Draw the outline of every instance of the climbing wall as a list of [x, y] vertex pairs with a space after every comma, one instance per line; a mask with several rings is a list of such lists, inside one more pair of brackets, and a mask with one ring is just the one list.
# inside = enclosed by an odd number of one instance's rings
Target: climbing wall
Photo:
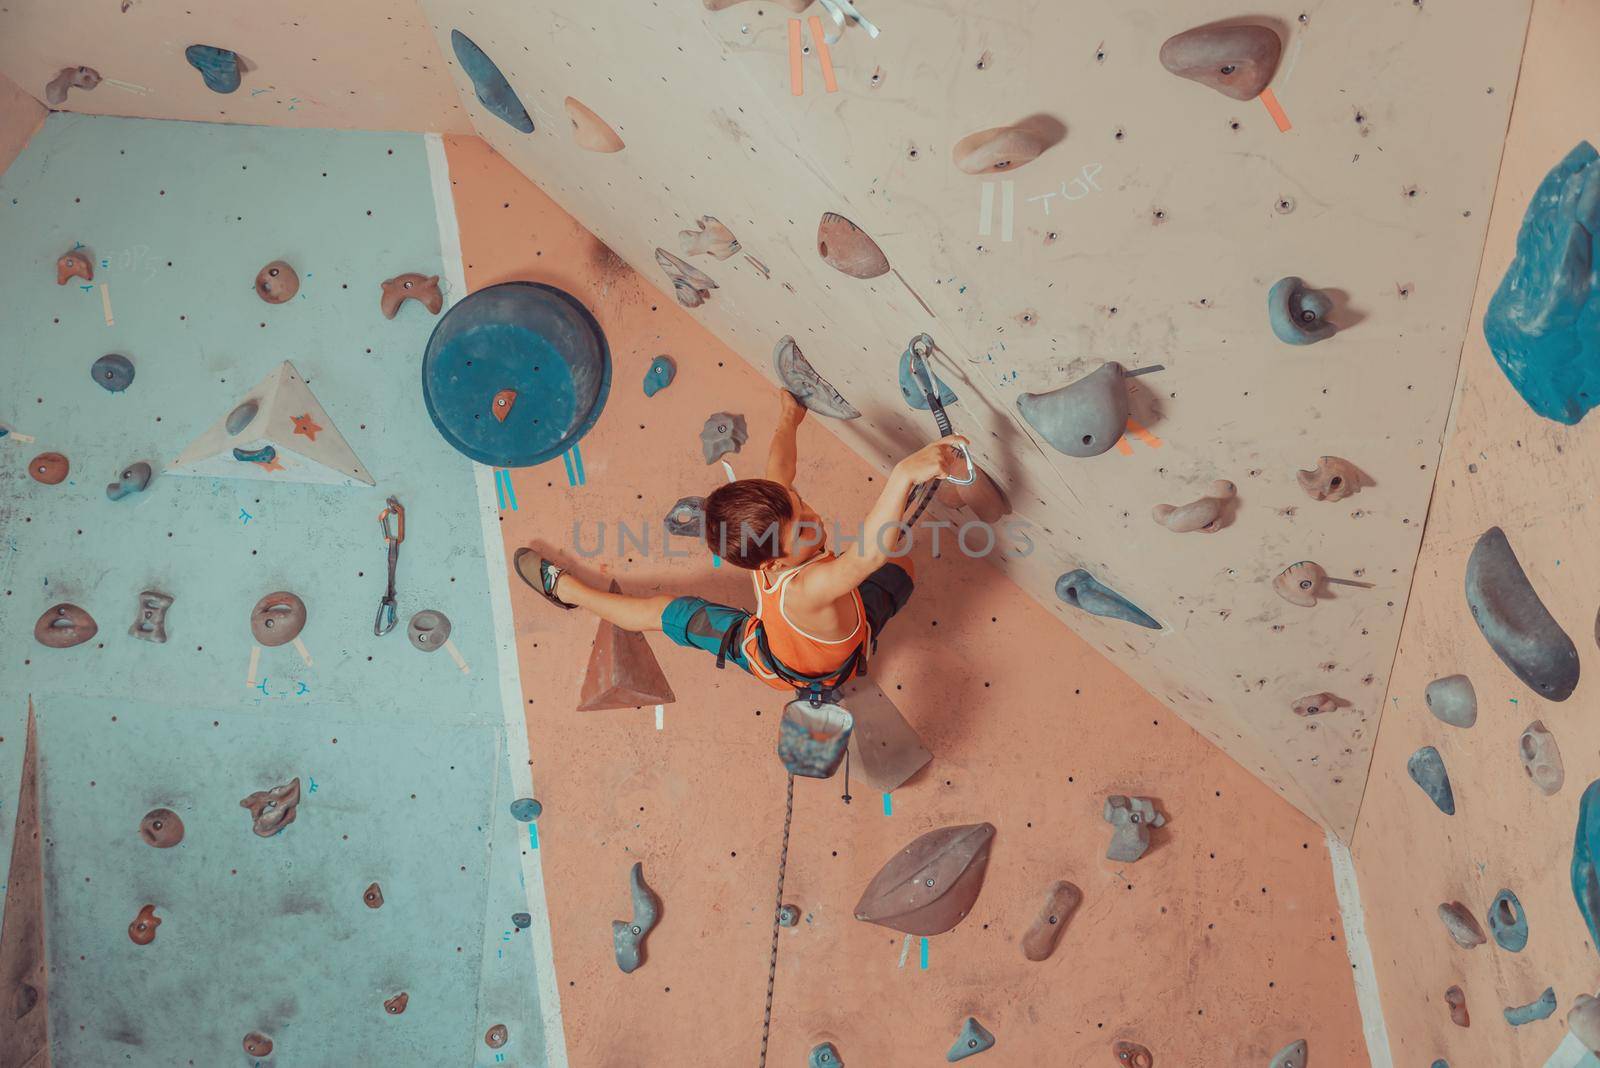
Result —
[[[416, 386], [416, 358], [436, 319], [411, 303], [390, 322], [379, 312], [380, 281], [408, 269], [438, 273], [442, 262], [425, 140], [417, 135], [296, 131], [55, 115], [0, 180], [0, 282], [13, 297], [5, 318], [6, 388], [0, 402], [0, 769], [0, 857], [9, 857], [29, 694], [37, 710], [54, 1064], [61, 1065], [265, 1064], [242, 1045], [252, 1031], [274, 1042], [271, 1064], [545, 1064], [550, 1062], [537, 960], [548, 948], [528, 829], [507, 810], [527, 758], [519, 721], [508, 731], [474, 467], [437, 441]], [[165, 465], [287, 358], [304, 378], [326, 418], [299, 423], [289, 442], [342, 434], [378, 485], [278, 483], [266, 462], [252, 479], [174, 476]], [[377, 638], [373, 618], [385, 588], [386, 554], [377, 516], [392, 493], [407, 511], [397, 570], [398, 629]], [[257, 644], [249, 621], [258, 598], [283, 589], [303, 597], [308, 618], [296, 644]], [[81, 606], [99, 628], [90, 641], [51, 649], [35, 641], [35, 620], [60, 602]], [[407, 639], [407, 620], [427, 607], [449, 615], [456, 654], [419, 652]], [[272, 306], [255, 295], [256, 271], [278, 257], [296, 265], [301, 287], [292, 301]], [[170, 594], [163, 645], [129, 635], [145, 589]], [[297, 782], [293, 822], [260, 822], [242, 800]], [[136, 375], [123, 393], [100, 388], [89, 369], [105, 353], [127, 355]], [[141, 459], [155, 469], [144, 491], [109, 500], [106, 486]], [[56, 282], [56, 258], [81, 241], [95, 278]], [[66, 479], [47, 485], [28, 476], [35, 455], [64, 454]], [[157, 849], [174, 828], [145, 821], [158, 808], [182, 821], [182, 840]], [[492, 1051], [483, 1038], [494, 1023], [508, 1025], [508, 1043]], [[404, 992], [403, 1015], [384, 1007]]]
[[[1591, 113], [1573, 102], [1593, 98], [1600, 85], [1587, 45], [1600, 33], [1600, 13], [1587, 4], [1537, 0], [1463, 357], [1462, 377], [1389, 695], [1390, 699], [1355, 842], [1383, 1003], [1397, 1064], [1536, 1066], [1594, 1065], [1563, 1024], [1576, 996], [1596, 991], [1597, 949], [1574, 900], [1568, 874], [1581, 795], [1600, 774], [1600, 728], [1595, 721], [1594, 624], [1600, 565], [1594, 550], [1600, 531], [1592, 500], [1600, 428], [1593, 415], [1570, 427], [1535, 415], [1496, 365], [1482, 329], [1489, 302], [1513, 262], [1517, 238], [1537, 186], [1575, 146], [1600, 134]], [[1465, 593], [1468, 560], [1485, 531], [1500, 527], [1539, 599], [1573, 642], [1581, 669], [1571, 697], [1550, 701], [1502, 663], [1475, 623]], [[1424, 694], [1433, 679], [1460, 674], [1469, 678], [1476, 697], [1476, 722], [1463, 729], [1432, 715]], [[1424, 745], [1436, 749], [1449, 776], [1456, 814], [1446, 816], [1408, 776], [1408, 760]], [[1527, 946], [1515, 952], [1500, 947], [1489, 920], [1500, 891], [1513, 892], [1527, 921]], [[1475, 949], [1458, 947], [1436, 914], [1439, 904], [1462, 903], [1489, 939]], [[1535, 1002], [1553, 988], [1556, 1014], [1512, 1028], [1502, 1011]], [[1453, 1025], [1444, 992], [1456, 985], [1463, 993], [1471, 1027]], [[1549, 736], [1529, 735], [1530, 763], [1523, 760], [1525, 730], [1538, 721]], [[1552, 744], [1563, 770], [1561, 781], [1546, 777]], [[1543, 297], [1558, 289], [1547, 277], [1533, 277], [1533, 291]]]
[[[352, 0], [326, 4], [297, 0], [267, 6], [165, 3], [160, 0], [102, 0], [64, 5], [41, 0], [13, 0], [0, 8], [0, 71], [42, 102], [48, 85], [63, 68], [87, 66], [102, 79], [91, 91], [71, 87], [58, 109], [91, 114], [320, 128], [456, 131], [470, 127], [451, 86], [425, 19], [414, 5]], [[239, 88], [224, 95], [208, 89], [199, 71], [185, 61], [186, 48], [196, 44], [232, 51], [243, 59]]]
[[[993, 560], [1011, 579], [1252, 772], [1340, 836], [1353, 827], [1430, 493], [1518, 63], [1528, 3], [1442, 4], [1381, 0], [1303, 7], [1269, 3], [1262, 18], [1284, 42], [1272, 100], [1234, 100], [1164, 71], [1157, 54], [1167, 36], [1240, 11], [1219, 0], [1162, 13], [1127, 5], [862, 1], [880, 36], [853, 25], [828, 50], [780, 3], [745, 2], [714, 13], [693, 0], [642, 5], [606, 0], [570, 10], [496, 9], [449, 0], [423, 0], [478, 132], [671, 299], [675, 288], [655, 250], [688, 257], [691, 314], [759, 369], [786, 334], [863, 415], [833, 429], [881, 468], [930, 438], [934, 422], [902, 401], [895, 371], [910, 338], [925, 330], [938, 345], [934, 368], [959, 398], [949, 412], [1025, 522], [1023, 551]], [[1058, 453], [1016, 413], [1019, 395], [1062, 387], [1108, 360], [1166, 369], [1133, 385], [1130, 431], [1117, 448], [1088, 459]], [[1292, 274], [1331, 294], [1338, 334], [1310, 348], [1282, 343], [1268, 326], [1268, 288]], [[1004, 173], [963, 174], [951, 156], [967, 134], [1017, 123], [1057, 140], [1035, 159]], [[818, 256], [818, 220], [833, 211], [874, 237], [892, 270], [866, 281], [837, 271]], [[1056, 577], [1081, 566], [1155, 618], [1159, 632], [1087, 615], [1055, 599]], [[1235, 482], [1238, 496], [1220, 533], [1173, 533], [1151, 519], [1154, 506], [1194, 501], [1218, 478]], [[1310, 498], [1295, 477], [1326, 454], [1346, 458], [1365, 474], [1359, 494], [1333, 503]], [[1330, 586], [1316, 607], [1294, 606], [1274, 593], [1273, 578], [1306, 559], [1362, 586]], [[730, 228], [742, 248], [726, 260], [686, 252], [678, 235], [706, 214]], [[520, 103], [487, 79], [471, 83], [454, 59], [456, 30], [496, 63]]]
[[43, 106], [10, 80], [0, 74], [0, 175], [4, 172], [43, 122], [45, 114]]
[[[814, 1044], [832, 1039], [847, 1065], [938, 1064], [970, 1015], [996, 1035], [996, 1049], [972, 1064], [1112, 1065], [1112, 1042], [1132, 1039], [1155, 1053], [1157, 1065], [1263, 1065], [1290, 1040], [1308, 1036], [1316, 1065], [1368, 1064], [1350, 976], [1366, 981], [1366, 963], [1346, 942], [1324, 834], [1012, 586], [953, 550], [934, 560], [926, 548], [915, 553], [919, 585], [906, 610], [887, 627], [870, 672], [933, 753], [929, 766], [888, 794], [863, 780], [861, 760], [829, 780], [796, 779], [784, 899], [800, 911], [798, 925], [780, 931], [768, 1065], [803, 1065]], [[591, 615], [558, 611], [509, 574], [535, 778], [544, 807], [538, 826], [569, 1059], [572, 1066], [757, 1063], [784, 821], [785, 776], [775, 753], [782, 695], [652, 633], [647, 640], [676, 700], [656, 706], [578, 710], [598, 626]], [[698, 433], [718, 408], [745, 415], [750, 440], [726, 461], [740, 477], [760, 474], [778, 406], [773, 386], [479, 140], [448, 138], [449, 163], [468, 290], [523, 279], [562, 287], [595, 312], [614, 359], [611, 397], [597, 426], [568, 456], [496, 478], [506, 550], [538, 545], [590, 581], [639, 595], [695, 593], [741, 607], [751, 604], [750, 580], [690, 538], [664, 538], [660, 520], [680, 496], [707, 494], [727, 476], [704, 461]], [[923, 939], [857, 921], [851, 912], [877, 868], [914, 838], [938, 826], [993, 823], [992, 856], [973, 913], [952, 932]], [[798, 487], [825, 515], [858, 516], [877, 494], [882, 477], [835, 436], [837, 424], [812, 415], [800, 429]], [[1108, 861], [1103, 802], [1112, 793], [1154, 797], [1168, 820], [1137, 863]], [[632, 917], [627, 873], [637, 862], [662, 904], [638, 971], [618, 970], [610, 925]], [[1052, 957], [1033, 963], [1018, 946], [1056, 880], [1071, 880], [1084, 894]], [[676, 361], [674, 383], [648, 398], [641, 385], [659, 355]]]

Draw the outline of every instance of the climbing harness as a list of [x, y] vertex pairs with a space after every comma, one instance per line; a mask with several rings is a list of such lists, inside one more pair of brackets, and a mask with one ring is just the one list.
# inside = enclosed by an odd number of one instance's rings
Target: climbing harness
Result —
[[[932, 338], [924, 332], [911, 340], [909, 347], [909, 365], [911, 373], [923, 393], [938, 427], [942, 439], [955, 433], [944, 409], [934, 377], [926, 362], [935, 348]], [[977, 471], [966, 445], [956, 445], [968, 468], [964, 477], [935, 478], [923, 486], [913, 488], [911, 498], [921, 491], [922, 499], [906, 523], [907, 527], [914, 526], [933, 499], [942, 480], [957, 485], [971, 485], [976, 481]]]
[[[405, 510], [396, 497], [390, 495], [386, 502], [386, 506], [379, 514], [378, 521], [383, 538], [387, 546], [387, 587], [375, 617], [374, 634], [381, 637], [393, 630], [397, 623], [397, 616], [395, 580], [400, 545], [405, 538]], [[391, 529], [390, 517], [395, 519], [395, 528]]]

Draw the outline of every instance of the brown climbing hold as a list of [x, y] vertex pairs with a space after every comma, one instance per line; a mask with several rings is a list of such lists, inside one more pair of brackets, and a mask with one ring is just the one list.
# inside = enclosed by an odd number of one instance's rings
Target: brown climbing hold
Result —
[[383, 1002], [386, 1013], [390, 1015], [399, 1015], [405, 1013], [409, 1000], [409, 996], [407, 992], [402, 992]]
[[1297, 480], [1302, 490], [1315, 500], [1335, 502], [1358, 493], [1364, 484], [1370, 481], [1361, 470], [1347, 460], [1334, 456], [1321, 456], [1315, 468], [1308, 470], [1302, 469], [1297, 472]]
[[56, 649], [70, 648], [88, 641], [97, 633], [97, 625], [88, 612], [80, 607], [69, 603], [61, 603], [49, 607], [37, 620], [34, 629], [34, 637], [39, 644]]
[[154, 941], [156, 934], [156, 930], [163, 921], [155, 915], [155, 906], [151, 904], [145, 904], [128, 928], [128, 933], [131, 941], [138, 945], [147, 945]]
[[1038, 132], [1021, 125], [1014, 125], [981, 130], [963, 137], [955, 145], [952, 151], [952, 161], [957, 168], [965, 173], [977, 175], [1015, 170], [1037, 158], [1049, 146]]
[[[579, 712], [619, 708], [645, 707], [675, 702], [675, 696], [643, 634], [624, 630], [607, 621], [600, 621], [580, 695]], [[621, 593], [619, 585], [613, 580], [610, 584], [610, 593]]]
[[484, 1041], [490, 1048], [498, 1049], [504, 1046], [508, 1040], [508, 1029], [506, 1025], [497, 1023], [489, 1028], [485, 1035]]
[[1459, 985], [1453, 985], [1445, 991], [1444, 996], [1453, 1024], [1465, 1028], [1470, 1027], [1470, 1017], [1467, 1007], [1464, 993]]
[[602, 153], [614, 153], [624, 149], [625, 143], [607, 122], [575, 98], [567, 96], [564, 105], [572, 124], [574, 141], [578, 146], [587, 150]]
[[47, 485], [55, 485], [63, 482], [69, 473], [70, 465], [68, 458], [58, 452], [45, 452], [36, 456], [29, 462], [28, 469], [29, 475], [37, 482]]
[[1215, 480], [1210, 486], [1206, 495], [1186, 505], [1178, 506], [1159, 504], [1153, 508], [1152, 515], [1155, 521], [1175, 532], [1197, 532], [1214, 533], [1227, 524], [1227, 503], [1236, 496], [1236, 487], [1230, 480]]
[[935, 935], [951, 930], [968, 915], [981, 890], [995, 828], [987, 823], [943, 827], [920, 836], [885, 863], [866, 888], [853, 911], [856, 919], [915, 935]]
[[718, 288], [717, 283], [701, 271], [664, 249], [656, 248], [655, 254], [658, 264], [672, 281], [676, 298], [682, 306], [692, 308], [700, 306], [710, 295], [710, 290]]
[[140, 837], [150, 846], [160, 849], [170, 848], [180, 843], [184, 836], [184, 826], [178, 814], [168, 808], [156, 808], [147, 813], [141, 821], [139, 828]]
[[1234, 99], [1249, 100], [1259, 96], [1275, 75], [1283, 43], [1271, 28], [1259, 25], [1207, 25], [1177, 34], [1165, 41], [1160, 50], [1160, 62], [1171, 73], [1206, 86]]
[[253, 821], [252, 828], [255, 834], [262, 837], [270, 837], [295, 821], [300, 797], [300, 781], [297, 776], [290, 783], [252, 793], [239, 802], [240, 806], [249, 810]]
[[77, 88], [89, 91], [95, 89], [102, 80], [102, 76], [92, 68], [84, 66], [63, 67], [58, 73], [46, 86], [46, 102], [54, 108], [66, 103], [71, 88]]
[[276, 591], [261, 598], [253, 608], [250, 619], [251, 630], [257, 642], [266, 647], [277, 647], [294, 640], [301, 632], [306, 622], [307, 612], [304, 602], [295, 594], [285, 591]]
[[1291, 603], [1303, 607], [1313, 607], [1317, 602], [1317, 593], [1326, 577], [1326, 571], [1313, 561], [1302, 561], [1289, 566], [1274, 579], [1273, 585], [1276, 592]]
[[1552, 796], [1559, 791], [1564, 782], [1564, 765], [1554, 736], [1544, 725], [1541, 720], [1535, 720], [1526, 727], [1519, 740], [1519, 752], [1524, 769], [1536, 787], [1546, 796]]
[[886, 274], [890, 269], [890, 262], [875, 241], [848, 219], [835, 213], [824, 213], [820, 219], [817, 236], [818, 253], [828, 265], [841, 272], [859, 279], [870, 279]]
[[270, 1055], [274, 1047], [272, 1040], [262, 1033], [253, 1031], [245, 1035], [243, 1041], [243, 1048], [250, 1057], [265, 1057]]
[[1061, 880], [1050, 884], [1040, 912], [1024, 934], [1021, 943], [1023, 955], [1030, 961], [1043, 961], [1053, 953], [1069, 920], [1083, 899], [1082, 891], [1072, 882]]
[[734, 234], [714, 216], [700, 216], [697, 221], [695, 230], [683, 230], [679, 232], [680, 249], [685, 256], [708, 254], [718, 260], [726, 260], [739, 251], [741, 246]]
[[518, 395], [517, 390], [507, 389], [502, 389], [494, 395], [491, 407], [492, 413], [497, 421], [504, 422], [512, 410]]
[[1334, 711], [1346, 704], [1342, 699], [1329, 692], [1321, 692], [1303, 697], [1293, 702], [1292, 709], [1297, 716], [1310, 717]]
[[384, 898], [378, 882], [373, 882], [363, 893], [363, 902], [370, 909], [377, 909], [382, 907], [384, 903]]
[[282, 304], [292, 299], [298, 292], [300, 283], [297, 272], [286, 262], [280, 260], [270, 262], [259, 271], [255, 280], [255, 291], [265, 302], [272, 304]]
[[1475, 916], [1459, 901], [1439, 904], [1437, 913], [1453, 941], [1462, 948], [1471, 949], [1486, 942], [1487, 938]]
[[432, 314], [438, 315], [442, 307], [442, 296], [438, 286], [439, 276], [429, 276], [410, 271], [381, 282], [380, 308], [386, 319], [394, 320], [403, 302], [414, 300], [420, 303]]
[[1112, 1051], [1118, 1063], [1126, 1068], [1153, 1068], [1154, 1062], [1153, 1056], [1147, 1048], [1137, 1043], [1126, 1040], [1119, 1040], [1113, 1043]]
[[89, 281], [93, 281], [94, 273], [92, 262], [87, 253], [81, 250], [71, 250], [57, 259], [57, 285], [65, 285], [69, 278], [77, 277]]

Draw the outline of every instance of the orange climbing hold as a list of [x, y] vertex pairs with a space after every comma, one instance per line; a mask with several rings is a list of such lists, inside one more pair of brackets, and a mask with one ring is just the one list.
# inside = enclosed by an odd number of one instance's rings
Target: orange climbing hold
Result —
[[610, 125], [596, 113], [574, 97], [565, 97], [564, 105], [572, 124], [574, 141], [580, 148], [599, 153], [613, 153], [621, 151], [625, 147], [625, 143]]
[[500, 422], [504, 422], [512, 410], [518, 395], [517, 391], [510, 389], [505, 389], [495, 393], [491, 408], [494, 418]]
[[[599, 626], [581, 690], [578, 710], [584, 711], [651, 706], [676, 702], [676, 698], [642, 633], [625, 631], [609, 622], [602, 621]], [[613, 580], [610, 585], [610, 593], [621, 593], [619, 585]]]

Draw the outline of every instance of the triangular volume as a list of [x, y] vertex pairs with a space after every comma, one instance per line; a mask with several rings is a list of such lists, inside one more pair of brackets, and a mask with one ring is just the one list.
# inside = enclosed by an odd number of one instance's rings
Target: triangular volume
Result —
[[856, 761], [858, 774], [876, 788], [889, 792], [899, 788], [931, 760], [931, 755], [915, 730], [904, 718], [892, 701], [871, 677], [859, 677], [848, 681], [839, 688], [837, 702], [849, 711], [854, 721], [848, 745]]
[[31, 1068], [50, 1064], [42, 852], [38, 797], [38, 764], [34, 714], [30, 699], [21, 781], [15, 819], [15, 833], [6, 885], [3, 917], [0, 921], [0, 1021], [0, 1068]]
[[[580, 695], [579, 711], [650, 706], [675, 702], [675, 697], [662, 670], [642, 634], [624, 630], [603, 620], [599, 626]], [[621, 593], [619, 585], [613, 580], [610, 585], [610, 593]]]
[[336, 485], [376, 483], [290, 362], [285, 361], [198, 438], [168, 467], [168, 474], [204, 477], [239, 478]]

